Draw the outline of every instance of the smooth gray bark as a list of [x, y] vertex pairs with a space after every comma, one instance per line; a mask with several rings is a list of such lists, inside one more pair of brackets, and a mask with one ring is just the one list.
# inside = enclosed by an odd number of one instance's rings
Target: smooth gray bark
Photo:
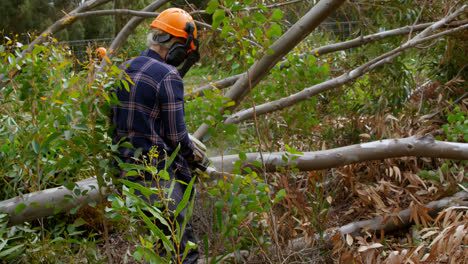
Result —
[[[387, 38], [409, 34], [411, 32], [418, 32], [433, 24], [434, 23], [425, 23], [413, 26], [407, 26], [395, 29], [358, 37], [354, 39], [338, 43], [322, 46], [315, 49], [311, 52], [299, 55], [300, 58], [311, 56], [315, 56], [317, 57], [334, 52], [346, 50], [364, 45]], [[232, 76], [216, 81], [211, 84], [206, 85], [199, 88], [190, 93], [184, 95], [185, 100], [190, 99], [195, 96], [202, 96], [206, 90], [213, 90], [214, 88], [223, 89], [227, 88], [235, 83], [243, 74], [237, 74], [239, 75]], [[285, 68], [289, 60], [282, 60], [280, 66], [281, 68]]]
[[[382, 160], [388, 158], [402, 157], [406, 156], [427, 157], [461, 160], [468, 160], [468, 143], [461, 143], [438, 141], [431, 135], [427, 135], [422, 137], [412, 137], [396, 139], [389, 139], [372, 142], [364, 143], [326, 150], [310, 152], [304, 152], [303, 155], [297, 155], [295, 160], [287, 162], [283, 161], [283, 157], [288, 153], [284, 152], [263, 153], [263, 159], [265, 163], [265, 168], [267, 172], [271, 172], [278, 171], [278, 168], [289, 168], [293, 166], [301, 171], [305, 171], [318, 170], [339, 167], [354, 163], [375, 160]], [[212, 166], [218, 171], [231, 172], [234, 167], [234, 163], [239, 160], [238, 155], [228, 155], [221, 157], [212, 157]], [[259, 153], [246, 153], [247, 159], [243, 162], [243, 166], [251, 166], [254, 161], [261, 162], [261, 157]]]
[[[386, 215], [385, 217], [379, 216], [372, 219], [350, 223], [337, 229], [341, 235], [347, 235], [345, 234], [356, 235], [364, 231], [372, 233], [382, 230], [388, 232], [400, 229], [411, 224], [411, 209], [407, 208], [394, 215]], [[463, 191], [457, 193], [453, 196], [444, 198], [440, 200], [429, 202], [423, 206], [430, 209], [427, 213], [432, 217], [444, 209], [453, 206], [466, 205], [468, 197], [468, 193]]]
[[[106, 55], [110, 60], [115, 56], [126, 41], [130, 35], [140, 23], [144, 21], [145, 17], [132, 17], [129, 21], [123, 28], [116, 37], [111, 44]], [[153, 12], [168, 2], [170, 0], [159, 0], [152, 3], [140, 11], [147, 12]], [[107, 60], [103, 59], [101, 62], [100, 67], [102, 70], [107, 64]], [[155, 15], [154, 17], [156, 17], [156, 13]]]
[[[372, 219], [354, 222], [345, 225], [331, 230], [324, 233], [323, 242], [328, 244], [332, 244], [332, 239], [337, 235], [343, 238], [347, 235], [355, 236], [363, 234], [364, 232], [375, 233], [382, 231], [389, 232], [407, 227], [412, 223], [411, 214], [411, 209], [407, 208], [394, 215], [386, 215], [385, 217], [379, 216]], [[443, 198], [443, 199], [430, 202], [423, 205], [424, 207], [429, 209], [427, 212], [432, 218], [443, 210], [453, 206], [467, 206], [468, 202], [468, 193], [464, 191], [460, 191], [452, 196]], [[309, 243], [305, 238], [301, 237], [291, 241], [290, 246], [291, 244], [290, 250], [297, 251], [308, 247]], [[317, 236], [316, 239], [320, 239]]]
[[[100, 202], [100, 196], [98, 190], [98, 183], [96, 178], [89, 178], [76, 183], [76, 188], [80, 190], [80, 195], [77, 196], [72, 190], [70, 190], [63, 186], [55, 188], [34, 192], [19, 196], [0, 202], [0, 212], [9, 214], [9, 223], [14, 225], [33, 220], [43, 217], [55, 214], [57, 212], [66, 212], [80, 205], [87, 205], [92, 202]], [[24, 209], [17, 214], [15, 214], [16, 207], [21, 204], [27, 205]], [[104, 199], [106, 196], [105, 188], [101, 188]]]
[[[335, 78], [318, 84], [286, 97], [270, 102], [266, 103], [247, 109], [235, 113], [230, 117], [225, 120], [225, 124], [232, 124], [251, 119], [256, 116], [274, 112], [294, 105], [305, 100], [309, 100], [314, 96], [320, 93], [342, 86], [347, 83], [384, 64], [389, 62], [394, 58], [402, 54], [407, 49], [415, 47], [425, 42], [436, 39], [449, 34], [459, 31], [464, 30], [468, 28], [468, 24], [463, 25], [436, 34], [430, 35], [430, 33], [441, 27], [449, 21], [449, 19], [454, 19], [459, 13], [457, 12], [447, 18], [445, 18], [433, 24], [415, 37], [399, 47], [375, 58], [353, 70], [345, 73]], [[465, 5], [458, 11], [466, 9]]]
[[[328, 150], [304, 153], [304, 155], [298, 155], [294, 161], [284, 162], [282, 158], [286, 152], [267, 153], [263, 154], [267, 171], [277, 171], [281, 168], [289, 168], [293, 165], [300, 170], [304, 171], [317, 170], [343, 166], [348, 164], [366, 161], [409, 156], [442, 158], [460, 160], [468, 160], [468, 143], [460, 143], [437, 141], [430, 135], [422, 137], [413, 137], [397, 139], [390, 139], [360, 144]], [[77, 182], [77, 186], [81, 191], [79, 196], [75, 196], [74, 192], [64, 187], [60, 187], [31, 193], [0, 202], [0, 212], [10, 214], [10, 223], [17, 224], [54, 214], [55, 210], [60, 209], [65, 212], [79, 205], [86, 205], [92, 202], [99, 202], [101, 197], [98, 191], [98, 186], [96, 177]], [[234, 162], [240, 159], [236, 154], [227, 156], [212, 158], [212, 165], [206, 173], [210, 176], [207, 181], [213, 181], [221, 178], [225, 174], [218, 171], [224, 169], [225, 173], [232, 171]], [[260, 160], [260, 153], [249, 153], [243, 165], [248, 166], [256, 160]], [[28, 206], [17, 215], [13, 213], [19, 204], [24, 204]], [[110, 190], [102, 185], [101, 194], [104, 199]], [[203, 149], [203, 143], [198, 143]], [[69, 199], [70, 195], [76, 199]]]
[[[227, 108], [221, 108], [219, 113], [223, 113], [227, 109], [232, 110], [236, 108], [241, 100], [249, 93], [250, 89], [253, 89], [284, 56], [306, 37], [322, 22], [345, 2], [344, 0], [322, 0], [316, 5], [276, 41], [272, 44], [270, 48], [274, 53], [271, 55], [265, 54], [262, 58], [254, 63], [247, 72], [244, 73], [236, 82], [226, 94], [225, 97], [229, 98], [236, 103], [234, 106]], [[208, 125], [202, 124], [193, 135], [195, 138], [201, 139], [205, 136], [208, 130]]]

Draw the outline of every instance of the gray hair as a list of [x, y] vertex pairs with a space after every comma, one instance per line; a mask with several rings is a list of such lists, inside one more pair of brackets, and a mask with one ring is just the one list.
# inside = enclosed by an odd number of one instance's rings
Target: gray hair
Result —
[[157, 29], [152, 29], [152, 30], [147, 36], [147, 40], [146, 44], [148, 48], [152, 47], [153, 45], [156, 46], [160, 46], [167, 49], [171, 49], [170, 48], [176, 40], [175, 38], [171, 38], [169, 41], [162, 43], [159, 42], [153, 37], [156, 36], [164, 35], [169, 34], [161, 30]]

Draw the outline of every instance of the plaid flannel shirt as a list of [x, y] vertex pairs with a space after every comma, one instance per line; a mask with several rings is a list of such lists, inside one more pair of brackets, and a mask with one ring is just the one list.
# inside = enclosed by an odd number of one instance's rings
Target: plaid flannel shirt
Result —
[[[181, 147], [172, 165], [178, 179], [188, 183], [191, 179], [191, 174], [186, 160], [192, 158], [194, 146], [189, 137], [184, 120], [184, 89], [183, 82], [176, 68], [167, 64], [154, 50], [146, 49], [140, 56], [126, 62], [121, 66], [132, 80], [133, 84], [129, 83], [129, 93], [123, 84], [115, 90], [121, 105], [112, 105], [112, 119], [115, 129], [113, 139], [114, 145], [123, 138], [133, 145], [135, 149], [119, 147], [120, 157], [124, 162], [133, 163], [132, 158], [136, 149], [141, 148], [143, 154], [147, 153], [153, 146], [157, 146], [160, 156], [159, 160], [164, 157], [164, 149], [170, 156], [180, 143]], [[160, 170], [164, 166], [163, 162], [158, 162], [157, 166]]]

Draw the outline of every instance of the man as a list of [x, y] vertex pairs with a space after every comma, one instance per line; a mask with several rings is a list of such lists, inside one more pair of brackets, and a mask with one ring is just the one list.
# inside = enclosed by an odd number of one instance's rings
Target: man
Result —
[[[186, 11], [176, 8], [171, 8], [162, 12], [151, 24], [152, 31], [147, 38], [147, 49], [139, 56], [124, 63], [122, 67], [131, 79], [128, 83], [128, 91], [123, 85], [115, 91], [121, 105], [112, 105], [112, 121], [116, 128], [113, 139], [114, 144], [122, 141], [126, 141], [132, 144], [134, 148], [119, 147], [120, 159], [126, 163], [134, 163], [135, 150], [141, 148], [143, 156], [148, 154], [152, 148], [156, 148], [159, 156], [152, 164], [160, 170], [164, 169], [164, 160], [170, 156], [180, 144], [180, 149], [168, 171], [171, 178], [177, 180], [171, 197], [175, 202], [168, 207], [173, 211], [181, 200], [188, 185], [179, 182], [189, 183], [192, 177], [189, 164], [206, 163], [207, 159], [203, 152], [199, 151], [190, 140], [184, 120], [184, 89], [182, 77], [199, 58], [198, 51], [197, 31], [193, 19]], [[137, 176], [130, 176], [125, 179], [154, 187], [159, 185], [169, 187], [170, 183], [162, 180], [156, 182], [153, 176], [146, 173], [145, 177]], [[188, 241], [195, 242], [190, 225], [188, 225], [183, 235], [181, 246], [181, 255]], [[191, 250], [183, 263], [196, 263], [198, 256], [198, 250]], [[177, 220], [181, 225], [185, 215], [185, 210], [179, 216]], [[151, 204], [160, 199], [154, 195], [150, 197]], [[176, 69], [185, 59], [185, 63], [180, 71]], [[122, 170], [121, 177], [125, 177], [126, 172]]]

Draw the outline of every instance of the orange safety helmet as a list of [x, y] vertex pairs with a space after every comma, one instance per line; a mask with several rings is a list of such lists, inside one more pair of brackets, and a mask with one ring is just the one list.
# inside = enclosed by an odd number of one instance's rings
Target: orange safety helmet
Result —
[[[173, 36], [189, 39], [189, 32], [187, 32], [187, 23], [191, 23], [194, 29], [193, 34], [193, 38], [197, 40], [197, 31], [194, 20], [190, 14], [184, 10], [179, 8], [169, 8], [160, 13], [156, 18], [150, 25], [151, 28], [156, 28], [168, 33]], [[190, 44], [190, 50], [195, 50], [196, 46], [194, 40]]]
[[105, 56], [107, 52], [105, 48], [103, 47], [98, 47], [100, 48], [96, 49], [95, 53], [97, 57], [98, 56], [101, 59], [105, 57], [103, 56]]

